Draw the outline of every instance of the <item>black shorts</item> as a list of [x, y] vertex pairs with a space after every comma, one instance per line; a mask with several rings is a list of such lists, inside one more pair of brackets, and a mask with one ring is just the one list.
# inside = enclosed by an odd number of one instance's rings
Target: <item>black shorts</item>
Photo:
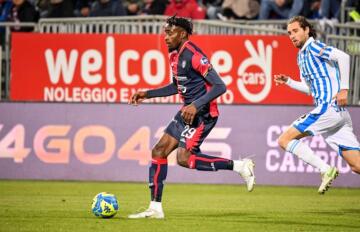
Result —
[[179, 147], [182, 147], [194, 153], [200, 153], [200, 146], [204, 140], [213, 128], [217, 121], [217, 117], [212, 117], [208, 114], [205, 115], [199, 114], [196, 115], [192, 125], [186, 124], [181, 116], [181, 111], [179, 111], [172, 120], [169, 124], [165, 130], [165, 132], [175, 138], [179, 141]]

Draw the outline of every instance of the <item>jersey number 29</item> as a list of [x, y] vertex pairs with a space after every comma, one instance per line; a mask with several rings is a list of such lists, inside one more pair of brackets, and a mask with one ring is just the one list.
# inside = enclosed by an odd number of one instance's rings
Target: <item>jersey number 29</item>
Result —
[[187, 137], [185, 138], [191, 139], [194, 135], [196, 132], [196, 128], [192, 128], [188, 125], [186, 125], [182, 133], [181, 134], [182, 137]]

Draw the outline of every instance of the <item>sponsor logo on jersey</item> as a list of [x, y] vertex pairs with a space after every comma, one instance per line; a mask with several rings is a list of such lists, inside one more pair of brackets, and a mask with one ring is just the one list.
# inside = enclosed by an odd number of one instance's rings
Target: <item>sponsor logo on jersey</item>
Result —
[[180, 81], [186, 81], [188, 78], [185, 76], [177, 76], [177, 80]]
[[186, 87], [182, 85], [178, 85], [178, 91], [180, 91], [182, 93], [186, 93], [187, 88]]

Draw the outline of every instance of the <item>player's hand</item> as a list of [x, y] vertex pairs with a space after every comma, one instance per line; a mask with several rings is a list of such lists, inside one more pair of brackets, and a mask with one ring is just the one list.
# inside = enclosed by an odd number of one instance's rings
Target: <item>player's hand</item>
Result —
[[289, 77], [283, 74], [277, 74], [279, 75], [274, 75], [274, 80], [276, 85], [284, 84], [288, 81]]
[[182, 112], [181, 115], [185, 122], [186, 123], [190, 125], [192, 125], [194, 119], [197, 112], [197, 110], [195, 106], [196, 105], [191, 104], [189, 105], [188, 105], [182, 108], [181, 111]]
[[128, 104], [134, 105], [136, 106], [144, 100], [146, 99], [146, 92], [144, 91], [137, 91], [136, 93], [132, 95], [128, 102]]
[[348, 90], [346, 89], [341, 89], [340, 92], [337, 93], [336, 98], [336, 99], [338, 106], [343, 107], [347, 105], [348, 94]]

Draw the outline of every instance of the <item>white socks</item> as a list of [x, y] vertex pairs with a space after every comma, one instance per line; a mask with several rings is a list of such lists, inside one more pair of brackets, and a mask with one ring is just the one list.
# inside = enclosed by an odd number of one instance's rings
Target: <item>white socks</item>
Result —
[[161, 202], [151, 201], [149, 207], [149, 209], [153, 209], [157, 211], [158, 212], [163, 212], [162, 205], [162, 203]]
[[244, 163], [242, 160], [233, 160], [233, 170], [237, 172], [239, 172], [243, 169]]
[[[246, 169], [244, 169], [244, 164], [246, 163], [242, 160], [233, 160], [233, 171], [240, 173], [243, 173], [247, 175], [248, 175], [252, 174]], [[250, 173], [247, 173], [248, 171]], [[246, 173], [244, 173], [245, 171]]]
[[299, 140], [291, 140], [288, 144], [285, 150], [295, 155], [299, 158], [314, 167], [319, 169], [321, 173], [324, 173], [331, 167], [323, 161], [320, 157], [316, 156], [309, 146], [303, 143]]

